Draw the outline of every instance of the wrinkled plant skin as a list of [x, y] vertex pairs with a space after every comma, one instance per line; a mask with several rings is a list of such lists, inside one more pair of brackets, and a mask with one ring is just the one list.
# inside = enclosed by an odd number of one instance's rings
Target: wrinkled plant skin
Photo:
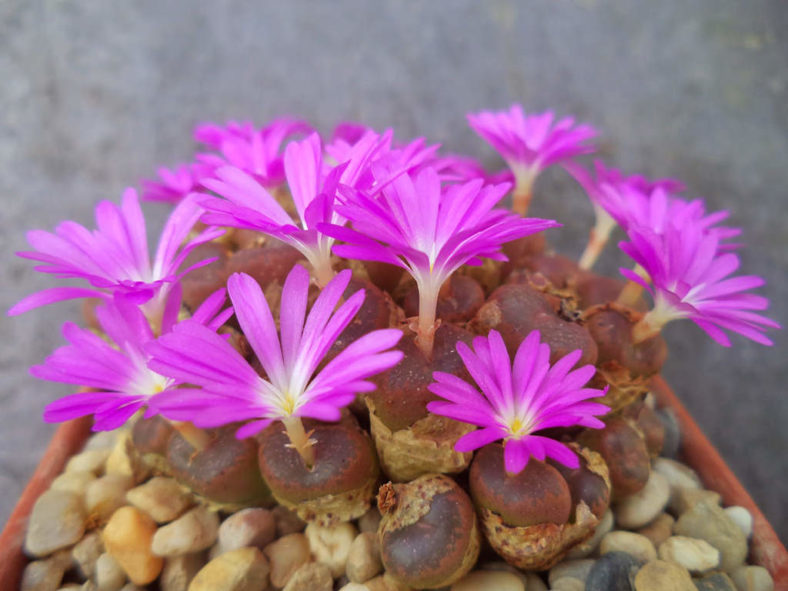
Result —
[[271, 493], [261, 477], [257, 464], [257, 443], [251, 438], [238, 440], [235, 436], [237, 425], [206, 431], [212, 438], [204, 450], [197, 450], [180, 435], [176, 432], [169, 439], [166, 456], [172, 474], [180, 483], [189, 487], [193, 492], [219, 505], [227, 505], [229, 508], [271, 504]]
[[[619, 296], [627, 282], [618, 278], [598, 275], [589, 271], [582, 271], [573, 279], [572, 286], [578, 299], [579, 308], [585, 309], [615, 301]], [[643, 313], [649, 308], [646, 301], [641, 295], [636, 302], [633, 309]]]
[[598, 347], [597, 373], [595, 386], [605, 383], [611, 385], [608, 394], [599, 401], [609, 406], [613, 412], [617, 411], [636, 400], [648, 391], [650, 378], [659, 372], [667, 356], [667, 347], [663, 338], [659, 335], [636, 345], [632, 343], [632, 328], [641, 314], [635, 311], [612, 303], [592, 307], [583, 313], [585, 325]]
[[166, 458], [169, 441], [175, 431], [171, 424], [160, 416], [155, 416], [149, 419], [140, 419], [135, 422], [131, 431], [131, 440], [136, 450], [140, 455], [144, 463], [158, 472], [168, 474], [172, 471]]
[[481, 308], [474, 319], [472, 325], [478, 334], [487, 334], [491, 328], [501, 333], [510, 354], [514, 354], [524, 338], [534, 330], [539, 330], [543, 341], [551, 347], [551, 364], [578, 348], [584, 352], [577, 365], [596, 364], [598, 355], [597, 346], [586, 327], [577, 322], [562, 318], [560, 314], [560, 299], [543, 293], [526, 284], [507, 284], [498, 288]]
[[269, 240], [261, 246], [238, 250], [230, 255], [227, 262], [228, 275], [237, 272], [243, 272], [253, 277], [265, 291], [266, 287], [273, 283], [281, 285], [293, 266], [304, 258], [302, 254], [290, 246], [274, 240]]
[[587, 429], [579, 436], [579, 442], [600, 454], [608, 466], [614, 499], [622, 498], [637, 492], [643, 488], [648, 480], [650, 469], [650, 455], [643, 435], [640, 431], [630, 420], [623, 417], [613, 417], [606, 421], [606, 427], [602, 429]]
[[463, 377], [467, 376], [464, 365], [456, 351], [456, 343], [460, 341], [470, 344], [473, 337], [471, 333], [459, 327], [446, 323], [436, 330], [432, 360], [427, 360], [416, 345], [414, 335], [405, 335], [397, 346], [405, 355], [402, 361], [390, 370], [376, 376], [373, 380], [378, 388], [367, 396], [374, 402], [376, 415], [390, 429], [394, 431], [410, 427], [418, 420], [428, 415], [425, 404], [438, 398], [426, 388], [433, 380], [432, 375], [433, 371], [442, 371]]
[[480, 535], [472, 503], [467, 494], [450, 478], [440, 475], [425, 475], [409, 483], [383, 485], [378, 494], [378, 503], [382, 516], [378, 531], [382, 561], [388, 575], [404, 585], [420, 589], [433, 589], [448, 586], [469, 572], [478, 558], [480, 547]]
[[643, 436], [649, 453], [652, 458], [656, 458], [662, 450], [665, 434], [665, 429], [663, 424], [656, 412], [643, 401], [638, 401], [624, 408], [622, 415], [632, 420]]
[[605, 464], [598, 455], [570, 442], [570, 446], [579, 455], [581, 466], [576, 470], [531, 459], [525, 469], [517, 475], [506, 475], [503, 462], [503, 446], [496, 444], [489, 445], [478, 452], [471, 466], [469, 481], [472, 496], [477, 506], [483, 533], [493, 549], [510, 564], [525, 570], [545, 570], [559, 562], [572, 547], [590, 537], [609, 504], [610, 488]]
[[379, 471], [377, 459], [372, 442], [367, 432], [360, 428], [353, 416], [346, 414], [340, 422], [328, 423], [305, 419], [304, 426], [314, 443], [315, 464], [309, 469], [297, 451], [292, 447], [282, 424], [278, 422], [271, 425], [258, 436], [259, 444], [258, 460], [261, 474], [279, 503], [293, 509], [304, 520], [328, 525], [360, 517], [368, 510], [378, 481]]

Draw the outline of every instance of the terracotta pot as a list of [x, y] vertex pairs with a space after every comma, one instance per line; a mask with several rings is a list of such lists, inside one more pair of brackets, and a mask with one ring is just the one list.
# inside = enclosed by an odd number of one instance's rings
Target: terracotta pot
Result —
[[[655, 382], [655, 391], [660, 406], [667, 406], [674, 410], [680, 425], [682, 436], [682, 458], [697, 471], [706, 487], [717, 491], [721, 494], [725, 505], [737, 505], [745, 507], [753, 517], [753, 536], [750, 546], [750, 561], [766, 568], [773, 576], [777, 589], [788, 588], [788, 552], [760, 510], [678, 399], [662, 379], [658, 378]], [[22, 550], [27, 519], [35, 501], [61, 471], [69, 457], [79, 450], [89, 435], [89, 421], [84, 419], [63, 424], [56, 432], [43, 457], [10, 517], [0, 537], [0, 580], [2, 589], [14, 590], [18, 588], [27, 559]]]

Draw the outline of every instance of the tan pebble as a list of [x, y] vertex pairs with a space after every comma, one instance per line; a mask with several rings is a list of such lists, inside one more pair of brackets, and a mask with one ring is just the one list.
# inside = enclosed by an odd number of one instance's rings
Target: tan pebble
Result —
[[352, 582], [362, 583], [372, 578], [381, 572], [383, 567], [381, 562], [378, 538], [376, 533], [370, 532], [362, 532], [352, 542], [348, 555], [346, 569], [347, 578]]
[[306, 523], [298, 517], [295, 513], [283, 506], [277, 505], [271, 510], [275, 518], [277, 535], [279, 537], [283, 537], [290, 534], [302, 532], [306, 528]]
[[300, 567], [293, 573], [283, 591], [332, 591], [333, 587], [333, 579], [329, 568], [326, 564], [312, 562], [305, 564]]
[[700, 479], [695, 471], [691, 468], [680, 462], [667, 458], [657, 458], [654, 463], [653, 469], [663, 475], [667, 480], [671, 490], [680, 488], [697, 489], [701, 489], [702, 485]]
[[673, 563], [660, 560], [656, 560], [645, 565], [639, 570], [635, 578], [634, 585], [635, 591], [696, 591], [696, 587], [693, 583], [688, 571], [679, 565]]
[[144, 588], [139, 586], [132, 583], [128, 583], [119, 591], [145, 591], [145, 589]]
[[519, 577], [511, 573], [503, 571], [473, 571], [450, 586], [451, 591], [478, 591], [484, 589], [488, 589], [491, 591], [525, 591], [525, 586]]
[[96, 562], [98, 558], [104, 551], [104, 545], [99, 532], [90, 532], [83, 537], [71, 550], [71, 554], [73, 562], [83, 577], [87, 579], [94, 577]]
[[672, 535], [673, 528], [675, 520], [672, 516], [666, 513], [662, 513], [655, 518], [652, 522], [636, 532], [648, 538], [656, 548], [668, 538]]
[[356, 583], [350, 582], [340, 588], [338, 591], [369, 591], [369, 587], [363, 584]]
[[206, 563], [204, 552], [194, 553], [171, 557], [165, 559], [165, 563], [159, 580], [159, 584], [161, 591], [187, 591], [189, 584], [196, 575]]
[[679, 564], [694, 574], [700, 574], [717, 567], [720, 561], [720, 552], [704, 540], [681, 536], [672, 536], [659, 546], [659, 559]]
[[626, 552], [638, 560], [643, 563], [649, 562], [657, 559], [657, 552], [652, 542], [645, 536], [639, 534], [626, 531], [614, 531], [607, 534], [602, 540], [600, 544], [600, 554], [604, 555], [609, 552], [616, 551]]
[[608, 509], [596, 527], [592, 536], [587, 540], [573, 547], [567, 554], [567, 559], [575, 559], [584, 558], [593, 554], [598, 547], [602, 538], [613, 529], [614, 523], [614, 518], [612, 510]]
[[357, 533], [353, 524], [345, 522], [326, 527], [312, 522], [306, 527], [305, 534], [309, 542], [310, 549], [315, 561], [325, 564], [330, 568], [333, 577], [337, 578], [345, 573], [349, 552]]
[[209, 548], [216, 540], [218, 535], [219, 521], [217, 513], [201, 505], [193, 509], [167, 525], [160, 527], [153, 537], [151, 548], [154, 554], [164, 557], [168, 557], [197, 552]]
[[774, 591], [774, 582], [770, 574], [767, 569], [761, 566], [749, 565], [751, 566], [742, 566], [736, 569], [730, 574], [736, 586], [738, 591]]
[[552, 591], [584, 591], [585, 587], [585, 583], [583, 581], [570, 577], [565, 577], [557, 580], [552, 583], [550, 589]]
[[160, 476], [152, 478], [143, 484], [130, 490], [126, 494], [126, 498], [129, 503], [146, 512], [158, 523], [167, 523], [177, 518], [193, 504], [193, 497], [182, 489], [175, 479]]
[[569, 577], [585, 582], [591, 569], [596, 561], [592, 559], [578, 559], [574, 560], [566, 560], [561, 562], [556, 565], [549, 571], [548, 578], [551, 588], [556, 580]]
[[118, 430], [104, 431], [100, 431], [96, 432], [89, 437], [82, 450], [82, 451], [97, 450], [111, 450], [114, 446], [118, 436], [129, 431], [126, 429], [116, 429]]
[[300, 533], [294, 533], [279, 538], [264, 548], [264, 553], [270, 563], [270, 578], [273, 586], [283, 588], [289, 579], [296, 570], [311, 559], [309, 542], [305, 535]]
[[97, 478], [92, 472], [80, 471], [73, 471], [60, 474], [52, 483], [49, 489], [72, 492], [84, 497], [85, 491], [89, 484]]
[[95, 567], [95, 582], [99, 591], [118, 591], [123, 587], [127, 580], [126, 574], [115, 559], [107, 553], [103, 553], [97, 560]]
[[386, 574], [382, 574], [362, 584], [370, 591], [410, 591], [410, 588], [395, 580]]
[[119, 508], [125, 504], [125, 494], [134, 484], [130, 477], [116, 474], [103, 476], [91, 482], [85, 490], [85, 507], [92, 522], [103, 523]]
[[142, 459], [140, 455], [136, 450], [132, 442], [130, 433], [127, 431], [118, 437], [106, 461], [105, 470], [107, 474], [115, 474], [130, 477], [135, 484], [142, 482], [150, 475], [150, 468]]
[[94, 450], [89, 450], [81, 452], [70, 459], [66, 465], [65, 471], [70, 472], [77, 471], [90, 472], [96, 475], [103, 475], [106, 460], [110, 453], [110, 449], [98, 449]]
[[622, 499], [614, 508], [615, 520], [619, 527], [626, 529], [634, 529], [642, 527], [652, 521], [666, 507], [670, 494], [670, 489], [667, 481], [664, 476], [656, 472], [652, 471], [645, 486], [639, 491]]
[[[19, 587], [20, 591], [49, 591], [56, 588], [60, 585], [65, 572], [69, 566], [69, 555], [67, 550], [56, 554], [46, 559], [33, 561], [27, 564], [23, 572], [21, 582]], [[62, 553], [65, 552], [65, 559]]]
[[674, 527], [674, 532], [678, 535], [704, 540], [721, 552], [720, 568], [728, 573], [743, 564], [747, 555], [748, 546], [746, 537], [742, 531], [718, 505], [711, 503], [701, 502], [680, 516]]
[[276, 538], [276, 528], [275, 519], [272, 512], [263, 508], [249, 508], [237, 512], [231, 515], [221, 523], [218, 533], [218, 540], [217, 555], [222, 552], [239, 548], [252, 546], [262, 549]]
[[703, 502], [718, 506], [722, 503], [720, 494], [714, 491], [699, 489], [680, 488], [673, 491], [671, 497], [669, 504], [669, 508], [675, 515], [680, 515], [689, 510], [698, 504]]
[[29, 518], [25, 541], [25, 548], [28, 554], [37, 557], [44, 557], [62, 548], [71, 546], [81, 539], [84, 533], [86, 525], [86, 516], [81, 497], [77, 494], [71, 492], [55, 490], [47, 490], [36, 501], [33, 507]]
[[156, 530], [156, 524], [147, 514], [134, 507], [127, 506], [119, 509], [112, 515], [103, 532], [103, 539], [107, 552], [114, 557], [126, 573], [132, 582], [138, 585], [145, 585], [155, 580], [161, 571], [163, 564], [162, 558], [154, 555], [151, 550], [151, 543]]
[[377, 507], [374, 506], [358, 519], [358, 527], [360, 532], [371, 532], [376, 533], [381, 520], [381, 515]]
[[534, 573], [525, 573], [526, 586], [526, 591], [549, 591], [547, 586], [540, 576]]
[[256, 548], [240, 548], [225, 553], [212, 560], [201, 569], [192, 580], [187, 591], [260, 591], [268, 588], [270, 566], [264, 555]]

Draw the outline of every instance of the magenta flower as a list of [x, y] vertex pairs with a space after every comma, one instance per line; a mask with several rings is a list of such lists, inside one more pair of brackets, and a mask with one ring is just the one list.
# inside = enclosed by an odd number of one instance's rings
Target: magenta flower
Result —
[[337, 207], [338, 212], [353, 222], [353, 229], [337, 226], [319, 225], [320, 230], [347, 244], [334, 246], [334, 252], [340, 256], [389, 263], [406, 269], [416, 281], [419, 292], [418, 340], [423, 351], [429, 356], [432, 350], [437, 299], [440, 288], [453, 272], [464, 264], [479, 265], [482, 258], [505, 260], [500, 247], [507, 241], [560, 225], [555, 221], [521, 217], [501, 209], [493, 209], [509, 188], [508, 184], [483, 187], [482, 180], [442, 187], [438, 174], [433, 169], [427, 168], [415, 176], [404, 174], [396, 178], [375, 197], [351, 189], [345, 190], [346, 204]]
[[462, 342], [457, 342], [457, 351], [480, 390], [454, 375], [441, 372], [433, 372], [434, 381], [429, 390], [445, 400], [429, 402], [427, 408], [430, 412], [481, 427], [461, 437], [454, 446], [456, 451], [469, 452], [499, 440], [504, 439], [504, 463], [507, 474], [515, 475], [523, 470], [532, 456], [541, 461], [550, 457], [571, 468], [580, 466], [577, 457], [567, 446], [553, 439], [534, 433], [547, 428], [579, 426], [601, 429], [605, 424], [595, 416], [610, 412], [607, 406], [588, 400], [606, 395], [606, 391], [583, 387], [597, 370], [591, 364], [572, 370], [582, 355], [582, 350], [573, 351], [550, 366], [550, 346], [541, 342], [539, 331], [532, 331], [520, 345], [512, 363], [502, 338], [496, 330], [490, 330], [488, 337], [476, 337], [473, 342], [473, 350]]
[[303, 267], [295, 266], [283, 285], [279, 323], [281, 338], [277, 333], [274, 318], [258, 284], [246, 274], [233, 274], [228, 281], [228, 290], [239, 323], [265, 373], [264, 378], [228, 343], [212, 331], [194, 322], [183, 322], [148, 348], [153, 357], [150, 366], [153, 370], [174, 379], [200, 386], [200, 391], [173, 390], [168, 393], [163, 409], [165, 416], [193, 422], [197, 427], [213, 427], [237, 421], [252, 421], [236, 432], [239, 438], [255, 434], [275, 420], [282, 420], [299, 452], [306, 453], [309, 448], [299, 417], [309, 417], [333, 422], [340, 418], [340, 409], [350, 404], [358, 393], [373, 390], [375, 385], [365, 379], [395, 365], [403, 357], [401, 352], [388, 350], [400, 340], [401, 331], [394, 329], [372, 331], [354, 342], [318, 371], [319, 365], [339, 334], [346, 328], [362, 305], [365, 295], [362, 289], [349, 297], [334, 311], [348, 285], [351, 275], [349, 270], [342, 271], [322, 289], [310, 311], [306, 314], [310, 275]]
[[738, 269], [740, 262], [738, 256], [731, 252], [720, 251], [720, 235], [709, 231], [705, 225], [692, 218], [678, 218], [663, 227], [661, 234], [647, 227], [631, 226], [628, 232], [630, 241], [620, 243], [620, 247], [646, 272], [651, 284], [638, 273], [625, 269], [620, 270], [627, 278], [650, 290], [654, 298], [654, 307], [633, 327], [633, 339], [639, 342], [658, 334], [666, 322], [688, 317], [722, 346], [731, 346], [725, 330], [736, 332], [756, 342], [766, 345], [774, 344], [762, 333], [768, 328], [780, 328], [777, 323], [754, 312], [767, 309], [769, 303], [766, 298], [747, 292], [764, 284], [763, 278], [755, 276], [729, 277]]
[[123, 294], [133, 297], [154, 324], [158, 326], [171, 286], [189, 271], [213, 261], [204, 260], [179, 271], [187, 256], [198, 245], [220, 236], [223, 231], [215, 228], [208, 229], [183, 244], [203, 211], [193, 198], [183, 199], [172, 212], [164, 227], [153, 261], [149, 257], [145, 222], [135, 190], [126, 189], [120, 206], [108, 201], [100, 202], [95, 211], [97, 229], [92, 232], [75, 222], [67, 221], [58, 225], [54, 233], [38, 230], [28, 232], [27, 238], [34, 251], [17, 252], [18, 256], [41, 262], [36, 270], [63, 278], [76, 278], [86, 280], [91, 287], [56, 287], [30, 295], [11, 308], [8, 315], [16, 315], [40, 306], [63, 300], [85, 297], [110, 297], [114, 294]]
[[143, 191], [141, 198], [146, 201], [155, 201], [177, 203], [193, 192], [200, 188], [200, 179], [209, 174], [212, 169], [199, 163], [183, 164], [171, 169], [161, 167], [157, 169], [158, 179], [143, 179], [141, 183]]
[[561, 163], [577, 156], [595, 151], [595, 147], [586, 142], [597, 135], [596, 129], [584, 124], [576, 125], [573, 118], [564, 118], [554, 124], [554, 115], [552, 111], [526, 116], [521, 105], [515, 104], [507, 111], [483, 111], [479, 113], [467, 115], [470, 126], [498, 152], [508, 164], [516, 179], [516, 184], [513, 196], [513, 210], [521, 214], [526, 212], [530, 203], [533, 183], [541, 171], [554, 164]]
[[345, 222], [335, 211], [334, 199], [338, 182], [353, 184], [369, 161], [390, 138], [367, 134], [346, 152], [347, 160], [332, 168], [325, 165], [319, 135], [315, 133], [302, 141], [290, 143], [285, 150], [284, 168], [294, 205], [300, 221], [295, 221], [268, 190], [249, 174], [237, 167], [222, 167], [216, 171], [216, 179], [204, 179], [203, 184], [222, 197], [202, 195], [199, 202], [207, 211], [203, 218], [206, 223], [254, 230], [271, 235], [299, 250], [312, 265], [319, 283], [324, 286], [333, 276], [331, 257], [332, 239], [317, 230], [317, 225], [322, 222], [340, 224]]
[[288, 118], [276, 119], [258, 131], [251, 123], [230, 122], [224, 127], [208, 123], [199, 125], [195, 131], [195, 139], [219, 151], [221, 155], [209, 153], [197, 154], [198, 163], [211, 172], [226, 166], [232, 166], [245, 172], [266, 188], [275, 188], [284, 181], [285, 173], [281, 148], [287, 138], [294, 135], [310, 133], [312, 129], [307, 122]]
[[[63, 326], [63, 334], [69, 345], [60, 347], [42, 364], [31, 368], [31, 374], [38, 378], [91, 388], [95, 391], [75, 393], [61, 398], [47, 406], [43, 418], [48, 422], [59, 422], [94, 414], [94, 430], [112, 430], [122, 425], [136, 412], [145, 407], [147, 418], [158, 413], [156, 402], [159, 395], [179, 386], [179, 382], [152, 371], [147, 365], [149, 357], [145, 350], [146, 345], [155, 340], [155, 335], [141, 310], [128, 298], [119, 295], [96, 308], [96, 315], [100, 325], [114, 346], [92, 332], [68, 322]], [[204, 329], [210, 332], [217, 330], [233, 312], [229, 309], [219, 313], [226, 299], [223, 288], [210, 296], [195, 312], [190, 322], [202, 324]], [[163, 332], [169, 332], [175, 327], [181, 301], [179, 289], [171, 291], [163, 319]]]

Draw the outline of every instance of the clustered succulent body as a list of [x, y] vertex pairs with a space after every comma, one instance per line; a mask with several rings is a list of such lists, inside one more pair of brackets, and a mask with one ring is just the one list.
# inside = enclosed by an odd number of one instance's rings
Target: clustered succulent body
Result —
[[[528, 116], [515, 104], [509, 111], [469, 114], [470, 125], [502, 155], [510, 170], [492, 175], [470, 157], [446, 155], [420, 138], [405, 144], [359, 124], [341, 124], [326, 142], [303, 121], [280, 119], [262, 128], [238, 122], [199, 125], [194, 136], [208, 151], [144, 184], [142, 199], [174, 203], [152, 262], [137, 192], [128, 188], [120, 206], [104, 201], [96, 208], [96, 230], [65, 221], [54, 232], [29, 232], [32, 250], [18, 255], [40, 262], [39, 271], [82, 282], [33, 294], [12, 308], [11, 315], [65, 299], [86, 298], [87, 329], [67, 322], [62, 332], [69, 343], [32, 370], [34, 376], [84, 388], [47, 405], [43, 418], [57, 422], [92, 414], [95, 430], [111, 430], [133, 421], [132, 439], [139, 458], [218, 506], [235, 507], [280, 503], [307, 521], [330, 525], [360, 517], [376, 501], [383, 516], [378, 535], [388, 575], [414, 588], [442, 588], [469, 572], [479, 556], [482, 537], [508, 563], [523, 569], [547, 569], [592, 533], [612, 499], [639, 491], [649, 478], [649, 460], [662, 448], [662, 426], [642, 400], [667, 355], [659, 330], [669, 321], [688, 317], [720, 344], [730, 345], [726, 330], [767, 345], [766, 329], [778, 325], [759, 313], [769, 302], [749, 291], [764, 283], [756, 276], [732, 276], [740, 263], [731, 239], [739, 230], [719, 225], [726, 212], [707, 213], [702, 201], [681, 198], [681, 182], [624, 175], [597, 162], [592, 175], [576, 158], [594, 151], [595, 129], [546, 113]], [[555, 164], [567, 170], [587, 192], [598, 218], [578, 264], [547, 249], [543, 233], [560, 223], [525, 217], [539, 171]], [[616, 224], [627, 234], [620, 246], [635, 265], [621, 271], [628, 283], [591, 271]], [[501, 206], [511, 191], [514, 208]]]

